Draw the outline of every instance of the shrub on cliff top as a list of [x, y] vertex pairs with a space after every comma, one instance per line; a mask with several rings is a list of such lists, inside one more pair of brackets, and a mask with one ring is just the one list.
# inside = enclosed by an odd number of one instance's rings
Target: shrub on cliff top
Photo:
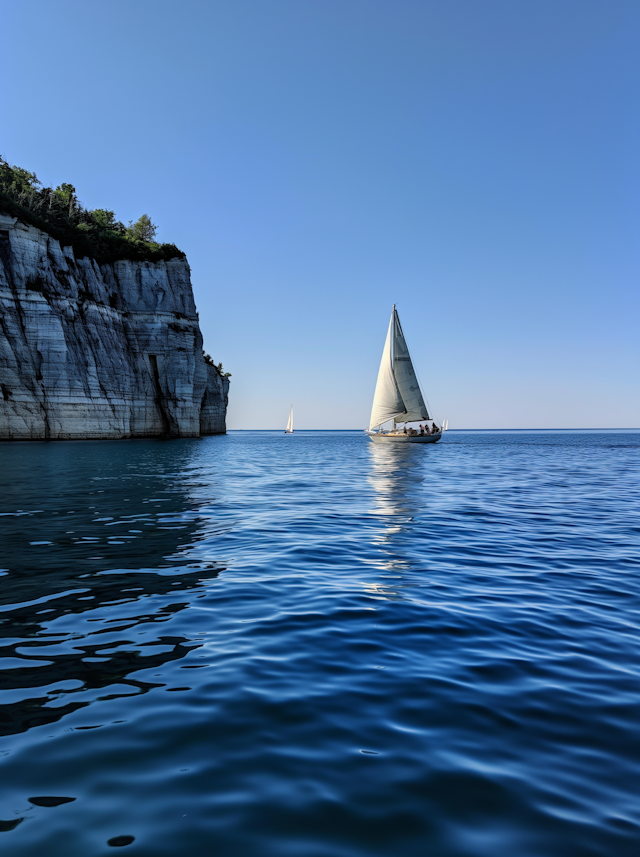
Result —
[[222, 377], [227, 378], [231, 377], [231, 372], [225, 372], [223, 366], [222, 361], [216, 364], [211, 356], [203, 349], [203, 356], [205, 363], [213, 367], [218, 373]]
[[84, 208], [77, 199], [75, 187], [65, 182], [55, 189], [43, 187], [36, 174], [16, 166], [10, 166], [0, 155], [0, 211], [20, 219], [50, 234], [64, 246], [72, 246], [77, 257], [91, 257], [100, 262], [108, 262], [122, 259], [157, 261], [184, 257], [184, 253], [173, 244], [160, 244], [154, 241], [157, 227], [145, 213], [138, 221], [127, 228], [122, 222], [116, 220], [114, 212], [106, 209], [89, 210]]

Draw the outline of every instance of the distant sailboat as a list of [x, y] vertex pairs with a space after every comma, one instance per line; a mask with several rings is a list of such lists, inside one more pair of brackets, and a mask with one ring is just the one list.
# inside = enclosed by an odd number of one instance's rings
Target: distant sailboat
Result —
[[290, 433], [292, 434], [294, 430], [293, 427], [293, 405], [291, 405], [290, 413], [285, 431], [285, 433]]
[[[376, 385], [369, 427], [367, 433], [373, 442], [393, 442], [434, 443], [441, 439], [442, 431], [429, 414], [411, 359], [396, 308], [394, 304], [383, 352]], [[426, 431], [422, 433], [406, 425], [412, 422], [424, 422]], [[382, 425], [393, 420], [393, 428], [387, 431], [382, 430]], [[402, 429], [397, 427], [403, 425]]]

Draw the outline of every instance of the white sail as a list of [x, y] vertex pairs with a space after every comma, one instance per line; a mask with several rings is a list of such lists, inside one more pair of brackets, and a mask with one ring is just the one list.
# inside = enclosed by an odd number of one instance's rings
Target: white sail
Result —
[[394, 375], [392, 348], [395, 324], [395, 306], [394, 306], [383, 351], [374, 395], [369, 428], [370, 430], [405, 413], [405, 406]]
[[394, 322], [394, 333], [393, 364], [396, 383], [403, 401], [406, 413], [403, 417], [403, 422], [419, 421], [431, 419], [426, 406], [412, 362], [397, 312], [394, 307], [392, 318]]
[[289, 433], [293, 433], [293, 406], [291, 405], [290, 413], [289, 416], [286, 428], [286, 432]]
[[412, 362], [396, 310], [394, 304], [378, 375], [371, 414], [369, 431], [392, 419], [403, 422], [427, 420], [431, 419], [426, 406]]

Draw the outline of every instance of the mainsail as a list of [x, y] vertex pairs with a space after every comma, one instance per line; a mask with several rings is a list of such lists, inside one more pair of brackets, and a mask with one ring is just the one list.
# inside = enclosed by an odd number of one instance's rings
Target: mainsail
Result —
[[422, 395], [396, 309], [394, 304], [383, 352], [375, 390], [370, 422], [370, 430], [390, 420], [405, 422], [431, 419]]
[[291, 405], [291, 406], [290, 412], [285, 432], [289, 433], [293, 433], [293, 405]]

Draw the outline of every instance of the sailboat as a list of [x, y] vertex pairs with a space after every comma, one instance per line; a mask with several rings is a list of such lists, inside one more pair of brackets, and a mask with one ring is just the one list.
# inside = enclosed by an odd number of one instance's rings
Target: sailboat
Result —
[[292, 434], [294, 430], [293, 427], [293, 405], [291, 405], [290, 413], [285, 431], [285, 433], [290, 433]]
[[[442, 438], [442, 430], [429, 413], [412, 362], [396, 308], [394, 303], [382, 356], [374, 395], [369, 428], [366, 432], [372, 441], [394, 443], [435, 443]], [[418, 422], [424, 425], [423, 433], [406, 425], [413, 422]], [[381, 427], [392, 420], [392, 429], [384, 431]]]

